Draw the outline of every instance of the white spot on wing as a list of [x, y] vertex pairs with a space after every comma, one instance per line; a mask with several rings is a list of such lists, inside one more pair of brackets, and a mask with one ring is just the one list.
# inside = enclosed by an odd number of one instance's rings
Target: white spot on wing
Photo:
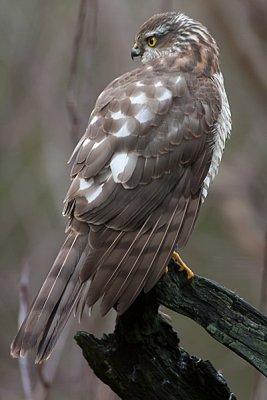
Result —
[[172, 96], [172, 94], [170, 90], [166, 89], [165, 89], [158, 98], [159, 101], [163, 101], [170, 100]]
[[155, 87], [162, 87], [163, 85], [161, 81], [158, 81], [155, 85]]
[[120, 111], [116, 112], [112, 112], [111, 114], [111, 118], [117, 120], [123, 118], [125, 118], [125, 115]]
[[111, 161], [110, 166], [112, 173], [114, 181], [118, 183], [119, 181], [118, 177], [124, 170], [125, 169], [129, 159], [128, 154], [124, 152], [125, 153], [118, 153], [114, 154]]
[[93, 190], [90, 190], [88, 194], [86, 196], [87, 202], [90, 203], [94, 201], [101, 193], [103, 189], [103, 184], [97, 187], [93, 188]]
[[145, 103], [147, 99], [146, 95], [142, 92], [138, 94], [136, 94], [130, 97], [130, 100], [132, 104], [141, 104]]
[[141, 87], [145, 86], [144, 83], [143, 83], [139, 81], [137, 83], [136, 81], [136, 86]]
[[119, 137], [126, 137], [130, 135], [130, 132], [128, 128], [127, 127], [127, 122], [125, 122], [119, 130], [118, 132], [114, 133], [114, 136]]
[[84, 190], [89, 188], [93, 185], [94, 181], [94, 179], [92, 178], [88, 180], [88, 181], [82, 178], [80, 178], [79, 181], [79, 188], [80, 190]]
[[153, 115], [151, 111], [146, 107], [142, 107], [140, 111], [135, 115], [135, 117], [140, 123], [144, 123], [152, 120], [153, 119]]

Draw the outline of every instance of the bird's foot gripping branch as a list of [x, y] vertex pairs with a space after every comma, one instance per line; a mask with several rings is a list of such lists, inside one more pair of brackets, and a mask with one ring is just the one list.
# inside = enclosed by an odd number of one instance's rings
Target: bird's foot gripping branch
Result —
[[116, 327], [114, 333], [99, 339], [85, 332], [78, 332], [74, 338], [82, 349], [85, 358], [98, 377], [112, 388], [122, 399], [133, 400], [146, 399], [217, 400], [233, 400], [237, 398], [229, 389], [222, 375], [216, 371], [209, 361], [204, 361], [190, 355], [179, 346], [179, 338], [165, 318], [158, 310], [160, 303], [176, 312], [187, 316], [206, 329], [206, 331], [218, 341], [238, 354], [265, 375], [267, 375], [267, 318], [231, 291], [210, 280], [197, 276], [190, 280], [183, 274], [177, 273], [177, 266], [172, 259], [169, 265], [169, 273], [165, 275], [150, 293], [146, 295], [141, 294], [129, 310], [122, 316], [117, 319]]

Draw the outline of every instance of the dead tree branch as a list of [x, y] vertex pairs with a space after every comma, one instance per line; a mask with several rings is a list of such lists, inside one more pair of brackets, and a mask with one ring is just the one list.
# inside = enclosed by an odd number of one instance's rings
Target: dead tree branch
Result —
[[227, 385], [222, 375], [215, 370], [209, 361], [203, 361], [189, 355], [186, 351], [179, 347], [179, 340], [175, 332], [158, 311], [159, 303], [179, 313], [188, 316], [204, 328], [215, 339], [242, 357], [266, 376], [267, 372], [267, 318], [231, 291], [210, 280], [197, 276], [189, 281], [183, 274], [177, 273], [177, 265], [171, 260], [170, 267], [170, 272], [166, 274], [152, 291], [146, 295], [141, 295], [128, 311], [118, 319], [114, 333], [99, 339], [85, 332], [77, 332], [75, 339], [82, 349], [85, 358], [98, 377], [111, 387], [122, 399], [141, 399], [146, 398], [153, 399], [210, 400], [227, 400], [236, 398]]

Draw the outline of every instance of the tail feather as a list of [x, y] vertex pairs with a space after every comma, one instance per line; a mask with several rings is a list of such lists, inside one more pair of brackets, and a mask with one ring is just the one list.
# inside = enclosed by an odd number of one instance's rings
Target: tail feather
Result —
[[37, 353], [36, 362], [41, 362], [48, 357], [59, 335], [67, 321], [76, 299], [78, 297], [81, 284], [79, 277], [79, 261], [87, 242], [87, 234], [81, 233], [71, 230], [66, 239], [45, 281], [32, 305], [28, 314], [11, 346], [11, 353], [13, 357], [25, 356], [31, 350], [37, 348]]
[[[72, 280], [78, 281], [70, 297], [68, 289], [58, 304], [58, 308], [55, 307], [55, 314], [51, 316], [51, 322], [48, 323], [46, 331], [41, 340], [38, 346], [36, 359], [35, 362], [40, 363], [45, 360], [48, 359], [57, 341], [69, 318], [72, 313], [78, 298], [80, 294], [81, 286], [80, 280], [74, 279], [77, 277], [71, 277]], [[57, 315], [58, 317], [54, 319], [54, 315]], [[64, 305], [62, 308], [62, 303]]]
[[[133, 276], [136, 274], [140, 267], [141, 261], [145, 257], [147, 250], [148, 244], [153, 240], [153, 235], [156, 231], [158, 227], [160, 219], [160, 217], [153, 228], [149, 231], [145, 233], [140, 237], [138, 237], [137, 245], [140, 250], [137, 256], [134, 251], [130, 251], [129, 257], [121, 266], [119, 272], [115, 278], [115, 280], [112, 276], [109, 280], [109, 285], [105, 286], [104, 295], [101, 304], [101, 314], [105, 315], [114, 304], [116, 304], [119, 299], [124, 297], [123, 293], [125, 292], [133, 280]], [[127, 309], [131, 303], [127, 303]], [[118, 307], [116, 311], [119, 311]], [[120, 301], [118, 305], [120, 305]]]
[[[141, 279], [139, 277], [139, 284], [134, 286], [132, 285], [128, 287], [123, 294], [121, 298], [117, 307], [117, 310], [120, 315], [129, 307], [143, 288], [147, 285], [147, 281], [153, 280], [153, 286], [155, 285], [159, 278], [162, 274], [165, 266], [166, 266], [158, 256], [160, 255], [161, 258], [166, 258], [166, 252], [169, 253], [169, 246], [165, 247], [165, 241], [169, 236], [173, 237], [173, 233], [176, 238], [177, 236], [177, 230], [181, 222], [181, 216], [176, 216], [178, 205], [178, 203], [174, 211], [171, 215], [167, 225], [162, 227], [157, 233], [153, 235], [152, 239], [151, 248], [155, 247], [156, 249], [155, 253], [148, 252], [143, 258], [140, 265], [141, 269], [144, 265], [146, 270]], [[156, 275], [157, 278], [151, 278]], [[175, 225], [175, 229], [173, 229]]]
[[[114, 285], [114, 280], [121, 280], [120, 277], [130, 255], [132, 251], [139, 243], [140, 237], [142, 237], [144, 231], [148, 221], [148, 218], [144, 223], [139, 231], [135, 232], [125, 232], [121, 238], [121, 242], [125, 242], [126, 239], [129, 244], [128, 249], [124, 250], [124, 254], [122, 253], [122, 249], [120, 246], [120, 242], [114, 242], [111, 264], [100, 262], [97, 265], [97, 270], [95, 275], [90, 286], [87, 297], [86, 302], [89, 307], [93, 305], [99, 298], [103, 296], [105, 292], [109, 290], [110, 286]], [[124, 278], [127, 280], [127, 277]]]

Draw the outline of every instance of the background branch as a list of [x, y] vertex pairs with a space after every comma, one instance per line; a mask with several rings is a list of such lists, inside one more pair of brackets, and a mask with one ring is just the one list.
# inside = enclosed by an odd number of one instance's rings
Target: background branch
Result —
[[77, 102], [74, 94], [74, 90], [75, 84], [77, 77], [79, 56], [84, 28], [85, 19], [86, 15], [86, 10], [87, 0], [81, 0], [80, 3], [79, 12], [77, 21], [76, 28], [73, 40], [72, 53], [70, 68], [68, 87], [67, 101], [66, 104], [68, 112], [71, 128], [70, 133], [73, 143], [76, 143], [80, 130], [81, 119], [80, 114], [78, 110]]
[[[74, 145], [76, 145], [78, 139], [85, 130], [89, 115], [90, 106], [92, 106], [92, 98], [91, 94], [92, 90], [92, 64], [93, 54], [96, 43], [97, 11], [98, 13], [98, 0], [81, 0], [80, 3], [79, 11], [73, 42], [69, 76], [67, 100], [66, 104], [71, 127], [70, 134]], [[79, 77], [79, 66], [83, 71], [83, 83], [81, 93], [77, 94], [77, 89]], [[81, 107], [78, 104], [78, 99], [80, 99]], [[80, 60], [85, 65], [81, 66]], [[83, 52], [83, 56], [81, 58], [81, 52]]]
[[[28, 260], [25, 260], [22, 268], [19, 285], [19, 295], [20, 300], [19, 307], [18, 323], [18, 327], [20, 327], [27, 314], [29, 307], [29, 278], [30, 268]], [[32, 386], [30, 370], [30, 366], [28, 357], [24, 358], [20, 358], [19, 361], [20, 372], [23, 390], [24, 392], [25, 400], [32, 400]]]
[[[67, 327], [64, 331], [59, 340], [58, 345], [54, 352], [53, 356], [50, 360], [43, 364], [37, 365], [33, 364], [33, 357], [27, 356], [24, 358], [19, 358], [20, 373], [25, 400], [45, 400], [49, 396], [51, 387], [53, 383], [57, 370], [65, 345], [71, 325], [71, 323], [68, 323]], [[22, 269], [20, 278], [19, 287], [20, 301], [19, 308], [18, 327], [20, 327], [28, 312], [30, 304], [30, 292], [29, 288], [30, 284], [30, 270], [31, 270], [28, 259], [25, 259]], [[36, 379], [31, 379], [35, 372]]]

